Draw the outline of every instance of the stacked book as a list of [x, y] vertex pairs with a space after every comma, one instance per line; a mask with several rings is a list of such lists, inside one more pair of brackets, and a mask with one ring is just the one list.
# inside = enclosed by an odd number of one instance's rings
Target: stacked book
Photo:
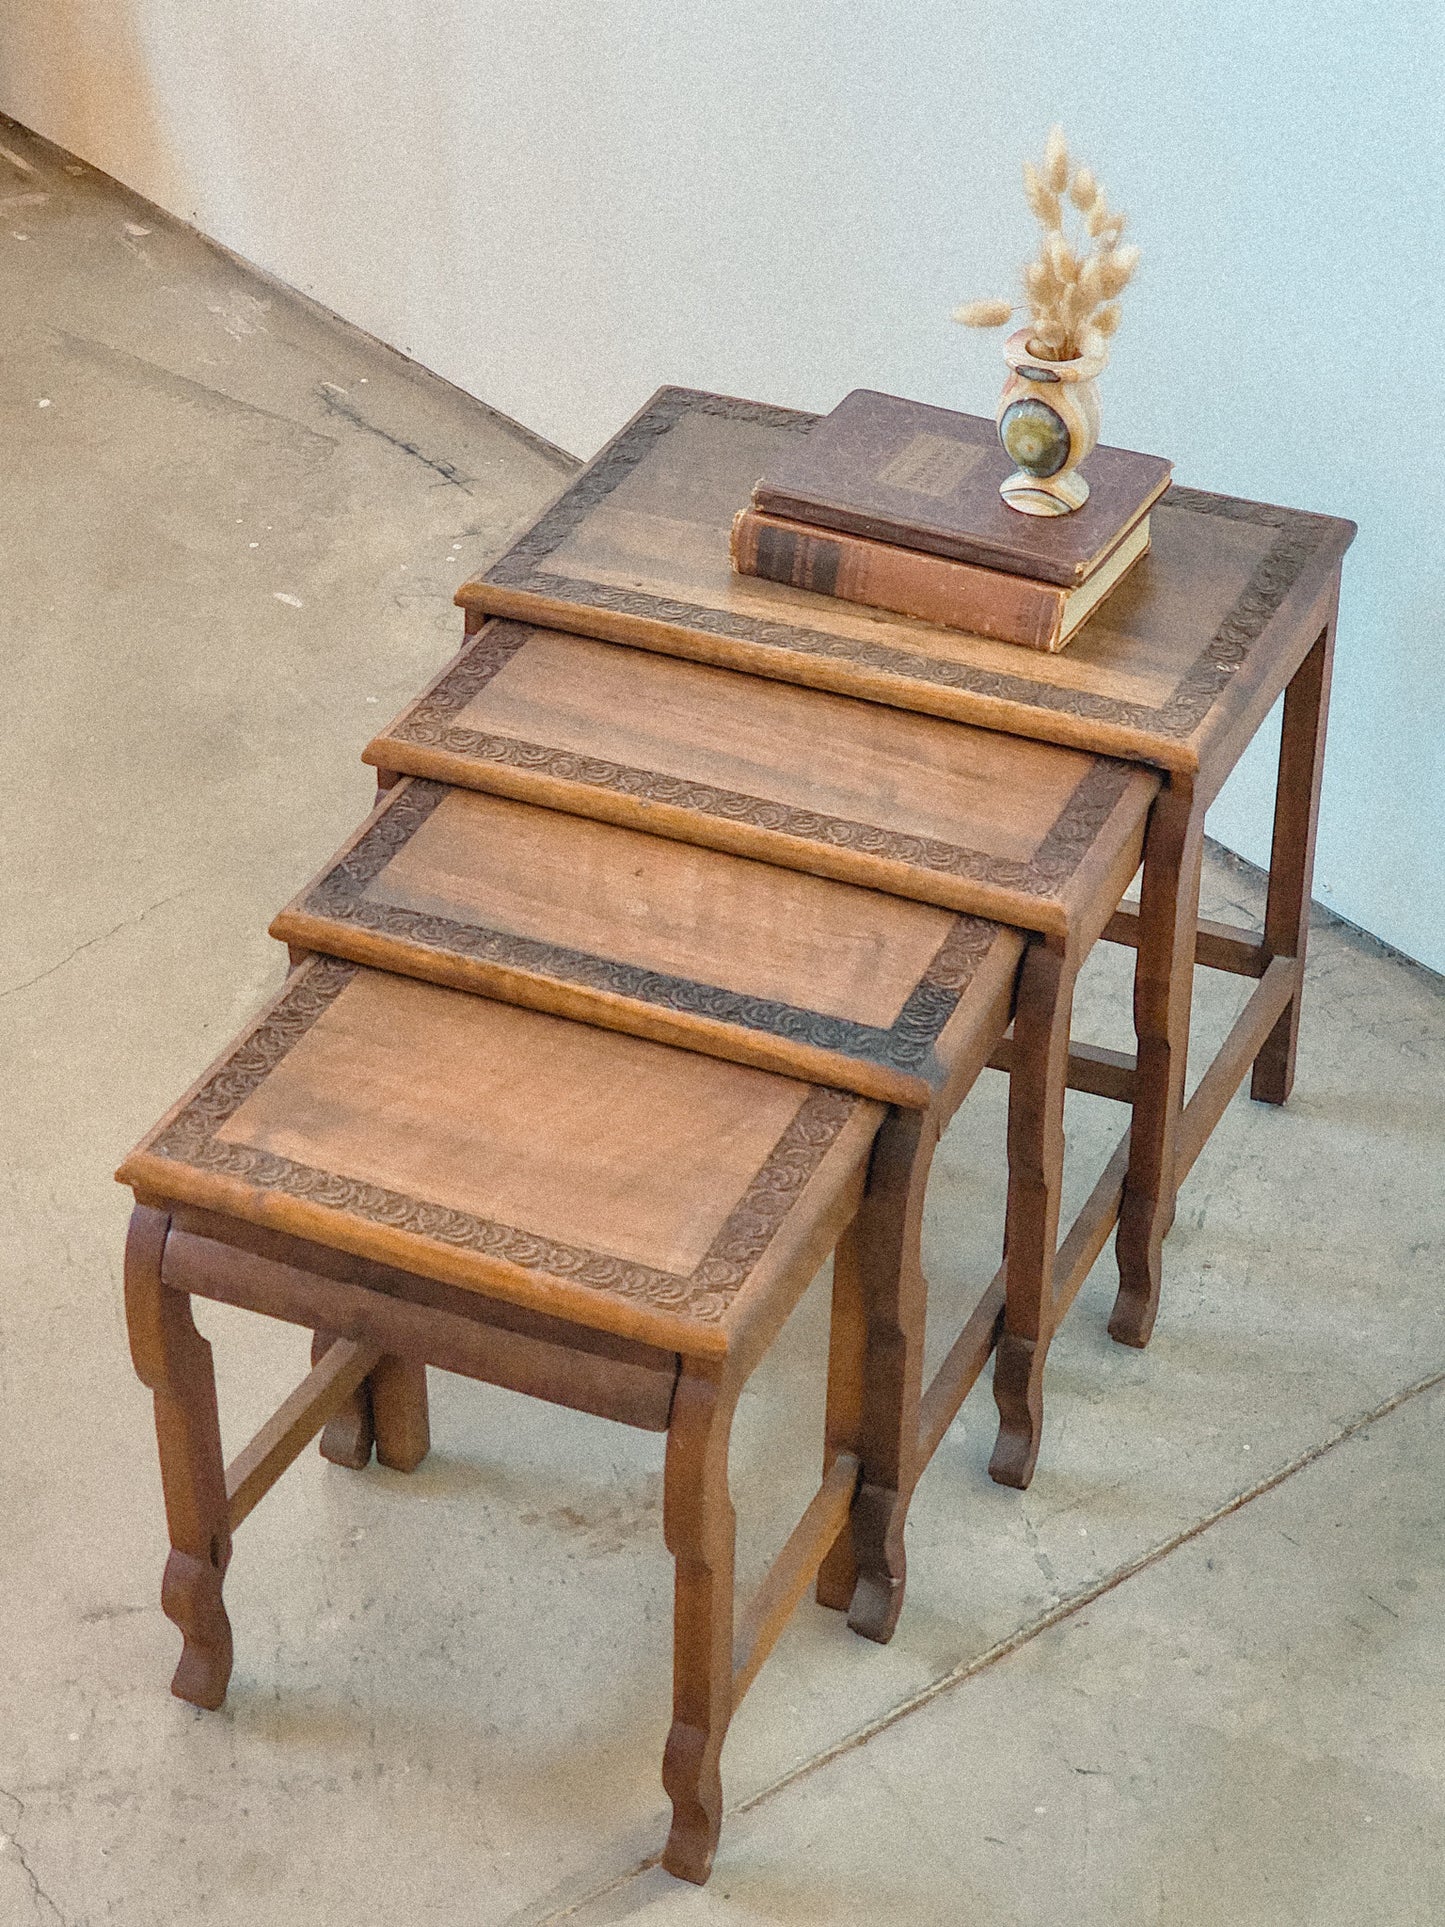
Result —
[[1172, 465], [1157, 457], [1100, 445], [1087, 459], [1088, 501], [1071, 515], [1028, 518], [1004, 504], [997, 489], [1012, 468], [992, 421], [857, 389], [756, 483], [750, 506], [737, 513], [732, 530], [732, 561], [737, 572], [1046, 652], [1058, 651], [1149, 548], [1149, 510], [1169, 484]]

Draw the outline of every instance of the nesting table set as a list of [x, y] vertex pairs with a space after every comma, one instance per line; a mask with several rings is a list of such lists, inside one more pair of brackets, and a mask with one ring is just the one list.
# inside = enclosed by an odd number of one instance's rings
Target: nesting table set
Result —
[[[720, 1755], [731, 1713], [807, 1589], [873, 1640], [891, 1636], [904, 1600], [904, 1526], [913, 1487], [992, 1353], [999, 1422], [992, 1476], [1024, 1487], [1038, 1458], [1047, 1345], [1116, 1223], [1120, 1285], [1110, 1331], [1132, 1346], [1150, 1337], [1177, 1188], [1248, 1070], [1254, 1097], [1283, 1104], [1292, 1082], [1340, 562], [1351, 524], [1175, 487], [1153, 511], [1153, 550], [1060, 655], [1038, 654], [731, 573], [729, 521], [773, 456], [816, 418], [685, 390], [663, 389], [493, 568], [458, 592], [468, 634], [458, 658], [365, 752], [383, 791], [373, 816], [273, 924], [295, 965], [279, 996], [121, 1166], [137, 1198], [125, 1264], [131, 1351], [154, 1400], [170, 1541], [162, 1604], [185, 1640], [172, 1690], [199, 1706], [221, 1704], [233, 1655], [222, 1590], [234, 1529], [318, 1431], [328, 1459], [413, 1469], [427, 1452], [427, 1363], [667, 1435], [663, 1532], [676, 1563], [673, 1721], [662, 1770], [674, 1813], [663, 1864], [691, 1881], [707, 1878], [722, 1818]], [[830, 1252], [833, 1302], [821, 1484], [752, 1600], [735, 1610], [728, 1433], [746, 1379]], [[987, 1065], [1010, 1075], [1004, 1262], [926, 1388], [920, 1229], [932, 1152], [948, 1119]], [[1268, 905], [1262, 934], [1198, 920], [1204, 810], [1281, 693], [1285, 704]], [[192, 1295], [248, 1306], [313, 1331], [313, 1371], [229, 1467], [222, 1462], [211, 1354], [190, 1317]], [[1074, 979], [1097, 940], [1134, 946], [1136, 1057], [1069, 1042]], [[1060, 1243], [1064, 1090], [1086, 1089], [1130, 1106], [1130, 1129]], [[1184, 1103], [1191, 990], [1196, 963], [1258, 980], [1223, 1047]], [[1121, 902], [1142, 860], [1138, 909]]]

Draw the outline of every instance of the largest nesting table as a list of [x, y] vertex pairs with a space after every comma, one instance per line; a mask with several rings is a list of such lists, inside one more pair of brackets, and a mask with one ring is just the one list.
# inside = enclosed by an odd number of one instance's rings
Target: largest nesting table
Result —
[[[1085, 1209], [1090, 1223], [1118, 1224], [1119, 1293], [1109, 1329], [1126, 1344], [1146, 1344], [1159, 1306], [1162, 1241], [1173, 1220], [1178, 1186], [1247, 1071], [1254, 1099], [1283, 1105], [1294, 1077], [1341, 560], [1356, 530], [1350, 521], [1175, 486], [1152, 511], [1152, 550], [1058, 655], [1041, 654], [731, 573], [727, 537], [732, 515], [780, 451], [811, 430], [815, 415], [669, 386], [658, 393], [497, 563], [457, 593], [470, 624], [505, 616], [1150, 765], [1165, 783], [1150, 819], [1139, 908], [1118, 913], [1105, 935], [1137, 949], [1134, 1006], [1138, 1065], [1119, 1066], [1109, 1094], [1133, 1099], [1131, 1127]], [[1199, 895], [1205, 812], [1279, 697], [1285, 698], [1264, 931], [1200, 921]], [[1183, 1104], [1195, 963], [1257, 979], [1257, 987], [1187, 1105]], [[1084, 1088], [1098, 1088], [1098, 1065], [1076, 1055], [1071, 1077]], [[905, 521], [918, 503], [900, 491], [896, 506]], [[1073, 1255], [1091, 1260], [1099, 1248], [1084, 1238]]]
[[[233, 1528], [322, 1423], [334, 1458], [414, 1466], [427, 1449], [422, 1357], [668, 1433], [667, 1537], [678, 1559], [675, 1715], [665, 1774], [675, 1811], [666, 1864], [705, 1878], [720, 1820], [718, 1756], [731, 1709], [809, 1580], [862, 1631], [886, 1639], [902, 1602], [902, 1526], [912, 1485], [998, 1338], [996, 1478], [1026, 1484], [1038, 1449], [1042, 1364], [1050, 1333], [1119, 1218], [1116, 1337], [1147, 1340], [1175, 1189], [1251, 1061], [1256, 1095], [1283, 1102], [1292, 1072], [1338, 568], [1350, 525], [1176, 490], [1156, 514], [1155, 554], [1059, 658], [1043, 658], [730, 575], [726, 521], [777, 444], [813, 418], [666, 389], [484, 579], [462, 590], [470, 638], [459, 661], [367, 753], [388, 792], [374, 818], [277, 923], [301, 965], [277, 1004], [122, 1169], [138, 1196], [126, 1278], [136, 1364], [155, 1391], [173, 1546], [165, 1603], [187, 1638], [176, 1691], [215, 1704], [231, 1661], [220, 1588]], [[726, 1431], [741, 1381], [843, 1228], [837, 1261], [823, 1483], [733, 1640]], [[918, 1230], [930, 1154], [941, 1124], [987, 1060], [1011, 1071], [1006, 1263], [924, 1394]], [[731, 983], [661, 968], [645, 918], [579, 918], [564, 891], [528, 929], [487, 922], [487, 849], [581, 876], [597, 838], [612, 839], [594, 874], [731, 900]], [[1203, 810], [1278, 693], [1288, 689], [1268, 916], [1262, 935], [1197, 922]], [[185, 1307], [191, 1293], [255, 1304], [315, 1330], [313, 1375], [229, 1469], [221, 1467], [209, 1358]], [[1056, 1245], [1065, 1084], [1133, 1102], [1134, 1125], [1060, 1248]], [[1136, 946], [1136, 1060], [1068, 1043], [1073, 973], [1099, 935]], [[513, 1082], [553, 1119], [604, 1106], [622, 1076], [642, 1160], [588, 1204], [600, 1170], [575, 1117], [539, 1166]], [[1260, 978], [1259, 987], [1186, 1109], [1181, 1100], [1194, 961]], [[876, 971], [789, 997], [788, 915], [819, 937], [872, 931]], [[645, 1152], [668, 1115], [694, 1128], [684, 1183]], [[449, 1128], [430, 1143], [411, 1064], [427, 1066]], [[381, 1180], [420, 1176], [416, 1158], [442, 1160], [449, 1200]], [[1145, 886], [1137, 915], [1118, 902], [1142, 854]], [[748, 945], [748, 905], [782, 943]], [[547, 1064], [572, 1094], [547, 1111]]]

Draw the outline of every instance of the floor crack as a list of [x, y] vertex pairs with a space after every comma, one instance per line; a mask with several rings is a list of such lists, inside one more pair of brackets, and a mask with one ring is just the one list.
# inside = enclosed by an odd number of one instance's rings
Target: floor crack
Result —
[[38, 1878], [29, 1864], [15, 1830], [25, 1819], [26, 1805], [16, 1794], [0, 1787], [0, 1798], [15, 1808], [15, 1816], [7, 1831], [0, 1833], [0, 1856], [14, 1857], [35, 1899], [46, 1907], [61, 1927], [68, 1927], [65, 1918], [56, 1902], [41, 1886]]
[[191, 893], [191, 885], [187, 888], [157, 901], [138, 914], [121, 920], [109, 929], [83, 941], [56, 962], [30, 978], [0, 990], [0, 1001], [9, 998], [57, 973], [78, 955], [104, 942], [122, 930], [139, 924], [156, 911]]
[[452, 464], [432, 458], [416, 445], [390, 433], [365, 417], [334, 384], [321, 383], [318, 392], [326, 410], [414, 458], [447, 481], [470, 495], [472, 491], [471, 481]]

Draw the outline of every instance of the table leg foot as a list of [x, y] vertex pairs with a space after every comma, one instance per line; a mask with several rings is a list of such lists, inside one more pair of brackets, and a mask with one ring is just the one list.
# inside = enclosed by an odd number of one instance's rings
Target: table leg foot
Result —
[[1001, 1424], [989, 1466], [990, 1477], [997, 1483], [1024, 1491], [1031, 1482], [1038, 1458], [1042, 1426], [1042, 1384], [1047, 1345], [1004, 1329], [1000, 1336], [994, 1365], [993, 1390]]
[[1254, 1101], [1280, 1106], [1287, 1104], [1292, 1092], [1298, 1033], [1298, 1001], [1296, 997], [1272, 1030], [1252, 1068], [1250, 1094]]
[[719, 1765], [720, 1747], [709, 1732], [674, 1721], [664, 1753], [663, 1782], [673, 1806], [673, 1818], [661, 1861], [666, 1871], [699, 1886], [708, 1880], [720, 1834], [722, 1814], [722, 1792]]
[[864, 1484], [856, 1497], [852, 1517], [853, 1540], [858, 1564], [858, 1579], [849, 1605], [848, 1622], [851, 1631], [883, 1645], [891, 1639], [901, 1615], [906, 1588], [906, 1561], [904, 1537], [909, 1498], [897, 1490]]
[[379, 1464], [404, 1473], [411, 1473], [424, 1461], [430, 1449], [429, 1406], [425, 1364], [393, 1355], [384, 1355], [369, 1377], [376, 1454]]
[[[1162, 1282], [1162, 1233], [1152, 1221], [1127, 1233], [1122, 1215], [1116, 1248], [1119, 1260], [1120, 1284], [1108, 1326], [1109, 1334], [1116, 1342], [1139, 1350], [1149, 1345], [1159, 1308]], [[1140, 1217], [1150, 1217], [1146, 1201], [1141, 1200]]]
[[205, 1710], [217, 1710], [224, 1702], [233, 1665], [233, 1637], [222, 1595], [224, 1572], [207, 1560], [173, 1549], [168, 1557], [162, 1583], [162, 1610], [183, 1635], [183, 1652], [170, 1685], [173, 1695]]
[[815, 1598], [818, 1604], [828, 1609], [847, 1613], [850, 1609], [858, 1581], [856, 1563], [853, 1556], [851, 1533], [845, 1531], [834, 1544], [819, 1570], [815, 1584]]
[[[364, 1380], [323, 1428], [319, 1443], [320, 1455], [329, 1462], [349, 1469], [362, 1470], [370, 1464], [375, 1439], [370, 1383]], [[311, 1360], [313, 1366], [319, 1363], [336, 1339], [334, 1334], [318, 1330], [312, 1335]]]

